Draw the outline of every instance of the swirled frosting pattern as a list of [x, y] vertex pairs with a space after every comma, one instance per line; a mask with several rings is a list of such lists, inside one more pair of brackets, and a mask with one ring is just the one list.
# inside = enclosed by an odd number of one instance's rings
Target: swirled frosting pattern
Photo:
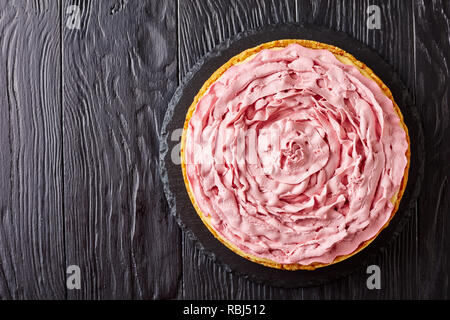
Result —
[[372, 79], [363, 76], [356, 67], [343, 64], [330, 51], [305, 48], [297, 44], [292, 44], [284, 48], [275, 50], [265, 49], [243, 63], [232, 66], [211, 86], [198, 102], [187, 129], [185, 155], [186, 173], [195, 201], [215, 231], [245, 253], [283, 264], [331, 263], [338, 256], [352, 254], [362, 242], [372, 239], [387, 222], [394, 207], [391, 200], [399, 190], [407, 162], [408, 141], [392, 102]]

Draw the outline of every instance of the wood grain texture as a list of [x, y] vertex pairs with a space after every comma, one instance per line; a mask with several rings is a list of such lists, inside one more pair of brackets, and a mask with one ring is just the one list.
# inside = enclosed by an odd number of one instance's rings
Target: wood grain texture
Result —
[[295, 0], [284, 0], [278, 1], [268, 0], [226, 1], [222, 0], [218, 1], [183, 1], [178, 0], [179, 14], [178, 20], [179, 26], [179, 53], [180, 77], [182, 78], [197, 61], [200, 58], [217, 45], [242, 31], [259, 28], [269, 24], [274, 24], [284, 22], [295, 22]]
[[[449, 61], [450, 57], [450, 3], [445, 0], [363, 0], [154, 0], [136, 1], [52, 0], [18, 1], [0, 1], [0, 199], [0, 299], [323, 299], [349, 299], [450, 298], [449, 276], [450, 270], [450, 199], [449, 195], [450, 153]], [[395, 243], [370, 263], [380, 265], [382, 274], [382, 291], [366, 289], [366, 265], [350, 276], [319, 287], [292, 289], [282, 289], [254, 283], [227, 271], [204, 255], [170, 217], [159, 174], [159, 132], [167, 105], [178, 83], [198, 60], [217, 45], [240, 32], [282, 22], [310, 23], [345, 32], [372, 48], [392, 66], [415, 98], [424, 128], [427, 155], [424, 182], [413, 214]], [[81, 267], [82, 290], [66, 290], [66, 266], [75, 264]], [[367, 7], [374, 4], [381, 8], [381, 30], [369, 30], [366, 25]], [[77, 5], [81, 11], [81, 29], [70, 29], [66, 26], [68, 5]]]
[[65, 1], [63, 6], [78, 5], [81, 11], [81, 26], [80, 30], [64, 28], [63, 54], [64, 82], [64, 197], [66, 220], [67, 265], [76, 264], [82, 268], [82, 290], [68, 291], [68, 299], [150, 299], [173, 298], [177, 295], [181, 271], [180, 230], [168, 213], [158, 170], [159, 149], [158, 138], [161, 124], [167, 104], [177, 85], [176, 6], [174, 1], [139, 1], [127, 2], [87, 1]]
[[25, 1], [1, 1], [0, 6], [0, 147], [0, 246], [0, 299], [65, 299], [64, 242], [63, 231], [61, 152], [61, 126], [60, 27], [59, 23], [60, 5], [52, 1], [29, 2]]
[[[414, 94], [414, 54], [414, 23], [412, 3], [398, 0], [390, 1], [263, 1], [179, 1], [180, 8], [179, 26], [180, 74], [181, 78], [198, 59], [220, 42], [232, 37], [241, 31], [257, 28], [269, 24], [288, 22], [310, 23], [345, 32], [377, 51], [393, 67]], [[288, 290], [270, 287], [252, 283], [242, 278], [230, 274], [204, 256], [187, 237], [183, 237], [183, 264], [184, 298], [213, 298], [310, 299], [340, 299], [413, 298], [417, 296], [417, 227], [417, 216], [408, 223], [394, 246], [380, 255], [370, 264], [378, 264], [382, 269], [383, 290], [369, 291], [366, 286], [366, 266], [362, 266], [361, 270], [348, 277], [320, 287]], [[371, 3], [380, 6], [382, 18], [382, 30], [368, 30], [366, 23], [367, 15], [366, 10]]]
[[450, 239], [449, 235], [450, 225], [450, 191], [449, 187], [450, 169], [450, 106], [449, 72], [450, 48], [450, 2], [445, 1], [418, 1], [415, 9], [416, 45], [416, 100], [423, 122], [427, 156], [424, 181], [423, 186], [432, 186], [433, 192], [422, 192], [419, 201], [419, 212], [420, 262], [420, 298], [429, 299], [450, 299], [449, 277], [450, 267]]

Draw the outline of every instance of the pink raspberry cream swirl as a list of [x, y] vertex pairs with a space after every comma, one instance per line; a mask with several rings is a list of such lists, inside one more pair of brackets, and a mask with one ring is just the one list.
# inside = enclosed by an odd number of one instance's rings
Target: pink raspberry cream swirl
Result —
[[264, 49], [241, 63], [231, 66], [213, 83], [199, 100], [189, 121], [186, 133], [185, 153], [186, 175], [195, 202], [217, 234], [246, 254], [278, 263], [308, 265], [313, 263], [330, 264], [339, 256], [352, 254], [364, 242], [374, 237], [389, 220], [394, 207], [392, 200], [399, 191], [408, 161], [406, 154], [408, 147], [407, 135], [394, 108], [393, 103], [383, 92], [375, 81], [364, 76], [355, 66], [342, 63], [328, 50], [310, 49], [297, 44], [291, 44], [283, 48]]

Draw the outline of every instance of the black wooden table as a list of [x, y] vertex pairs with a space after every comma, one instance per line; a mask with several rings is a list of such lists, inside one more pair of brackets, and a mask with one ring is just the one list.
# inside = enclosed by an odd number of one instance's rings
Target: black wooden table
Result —
[[[450, 30], [450, 1], [375, 1], [232, 0], [62, 1], [1, 1], [0, 8], [0, 299], [311, 299], [450, 298], [450, 230], [450, 110], [449, 106]], [[283, 289], [255, 283], [228, 272], [205, 256], [180, 229], [168, 210], [159, 171], [159, 133], [168, 103], [177, 86], [195, 62], [218, 44], [243, 31], [284, 22], [313, 24], [345, 32], [378, 52], [400, 76], [413, 97], [419, 111], [424, 131], [427, 155], [422, 189], [413, 214], [395, 243], [370, 263], [380, 265], [382, 289], [368, 290], [366, 266], [349, 276], [318, 287]], [[66, 286], [67, 268], [72, 265], [80, 266], [81, 289], [71, 289]], [[369, 27], [370, 4], [380, 8], [380, 29]]]

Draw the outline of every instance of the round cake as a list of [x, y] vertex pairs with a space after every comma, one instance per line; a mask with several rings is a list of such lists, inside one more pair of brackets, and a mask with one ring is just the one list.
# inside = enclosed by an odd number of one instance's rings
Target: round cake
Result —
[[199, 216], [211, 233], [229, 249], [251, 261], [275, 268], [289, 270], [310, 270], [342, 261], [363, 249], [387, 226], [397, 210], [407, 182], [410, 154], [408, 131], [399, 108], [390, 91], [368, 67], [340, 48], [309, 40], [288, 39], [265, 43], [242, 52], [223, 65], [204, 83], [187, 112], [181, 143], [181, 160], [183, 175], [188, 194]]

